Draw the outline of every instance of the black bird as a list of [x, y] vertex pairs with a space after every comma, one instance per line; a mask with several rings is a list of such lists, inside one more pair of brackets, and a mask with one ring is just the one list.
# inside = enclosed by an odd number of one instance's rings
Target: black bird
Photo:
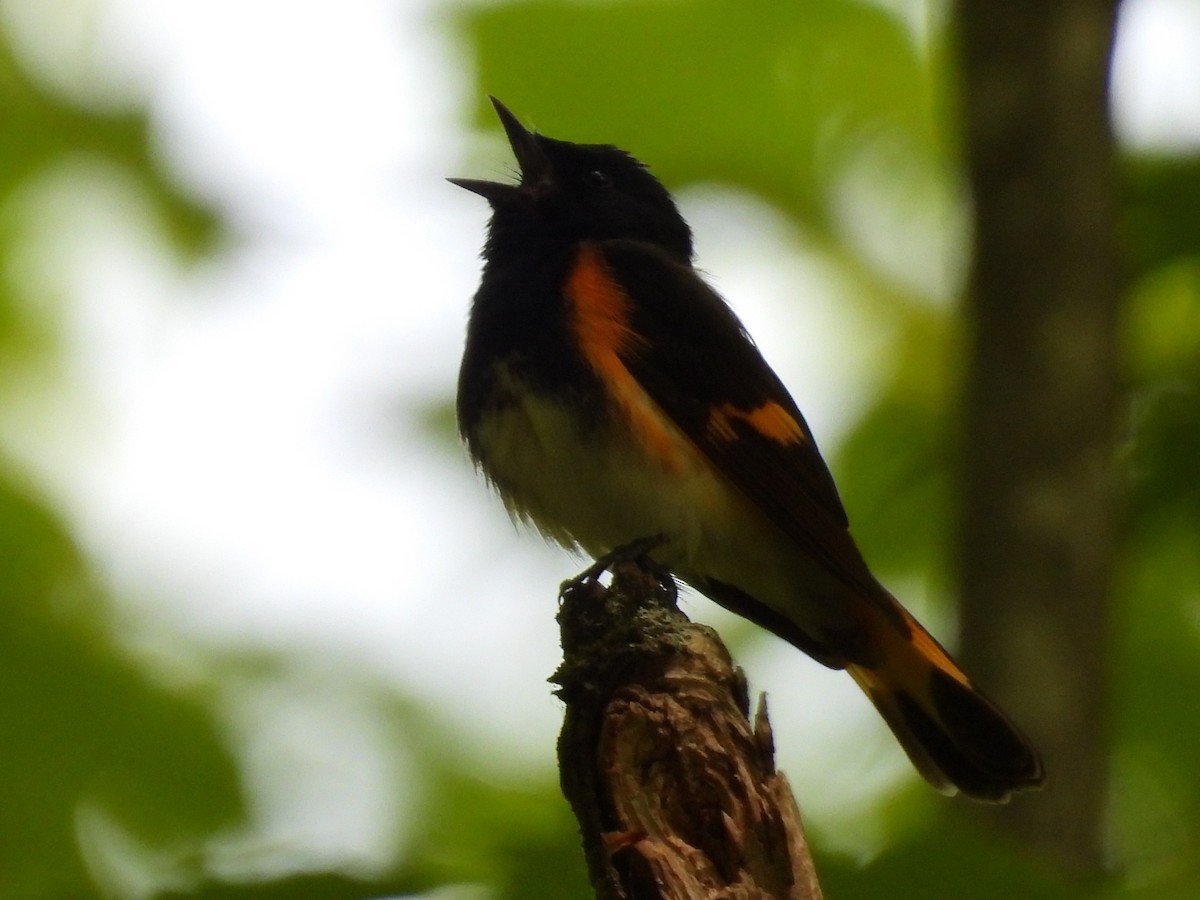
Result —
[[483, 253], [484, 277], [472, 304], [457, 396], [458, 423], [470, 453], [515, 518], [531, 522], [548, 538], [598, 557], [644, 537], [664, 536], [651, 557], [709, 598], [778, 635], [828, 667], [847, 670], [878, 709], [921, 774], [940, 791], [997, 803], [1044, 780], [1041, 760], [1025, 738], [976, 687], [939, 644], [872, 575], [852, 538], [838, 492], [800, 410], [725, 302], [694, 270], [691, 232], [664, 186], [636, 159], [616, 146], [575, 144], [528, 132], [504, 105], [492, 100], [522, 171], [519, 185], [459, 178], [450, 181], [487, 199], [493, 211]]

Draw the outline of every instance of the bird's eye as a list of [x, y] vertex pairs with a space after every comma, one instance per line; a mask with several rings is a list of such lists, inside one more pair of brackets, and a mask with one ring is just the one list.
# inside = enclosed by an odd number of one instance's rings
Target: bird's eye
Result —
[[612, 181], [611, 177], [606, 171], [597, 169], [587, 172], [584, 178], [587, 184], [593, 187], [606, 187], [610, 185]]

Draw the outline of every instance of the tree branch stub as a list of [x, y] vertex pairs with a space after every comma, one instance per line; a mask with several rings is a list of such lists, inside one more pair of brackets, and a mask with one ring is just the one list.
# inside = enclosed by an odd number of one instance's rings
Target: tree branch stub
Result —
[[559, 616], [565, 660], [553, 679], [567, 708], [558, 748], [563, 790], [580, 823], [592, 884], [601, 900], [766, 900], [817, 900], [821, 897], [798, 811], [785, 775], [775, 769], [773, 742], [764, 699], [751, 723], [746, 681], [713, 630], [690, 622], [675, 606], [674, 588], [634, 563], [618, 564], [610, 588], [592, 580], [565, 586]]

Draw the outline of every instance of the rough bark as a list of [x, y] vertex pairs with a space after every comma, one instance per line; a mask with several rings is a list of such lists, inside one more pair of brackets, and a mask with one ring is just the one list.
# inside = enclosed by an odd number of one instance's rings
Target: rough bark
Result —
[[565, 587], [559, 616], [565, 660], [554, 678], [567, 709], [558, 749], [563, 791], [578, 818], [593, 886], [601, 900], [766, 900], [818, 900], [821, 896], [796, 805], [785, 776], [774, 768], [772, 735], [763, 701], [751, 725], [746, 683], [713, 630], [690, 623], [674, 605], [674, 588], [629, 562], [616, 566], [611, 589], [591, 580]]
[[1027, 730], [1044, 755], [1049, 780], [1043, 793], [1021, 797], [997, 815], [1020, 836], [1076, 870], [1102, 867], [1107, 757], [1105, 720], [1110, 590], [1117, 500], [1114, 441], [1118, 394], [1117, 318], [1120, 278], [1115, 239], [1115, 151], [1108, 118], [1107, 73], [1115, 25], [1116, 0], [1017, 0], [1005, 3], [960, 2], [957, 9], [964, 96], [966, 152], [975, 205], [974, 265], [969, 294], [960, 568], [964, 663]]

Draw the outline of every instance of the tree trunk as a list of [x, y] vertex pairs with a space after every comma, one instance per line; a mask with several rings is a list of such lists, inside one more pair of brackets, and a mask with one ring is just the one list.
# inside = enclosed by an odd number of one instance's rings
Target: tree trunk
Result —
[[1121, 278], [1115, 239], [1116, 155], [1108, 117], [1107, 76], [1117, 10], [1115, 0], [1019, 0], [1004, 3], [960, 2], [957, 9], [964, 96], [965, 146], [975, 204], [975, 248], [969, 299], [960, 564], [964, 663], [1027, 731], [1045, 756], [1048, 780], [1044, 792], [1021, 797], [996, 813], [1005, 825], [1073, 870], [1086, 871], [1102, 867], [1108, 757], [1106, 724], [1109, 611], [1117, 496], [1114, 440], [1118, 397], [1117, 320]]

